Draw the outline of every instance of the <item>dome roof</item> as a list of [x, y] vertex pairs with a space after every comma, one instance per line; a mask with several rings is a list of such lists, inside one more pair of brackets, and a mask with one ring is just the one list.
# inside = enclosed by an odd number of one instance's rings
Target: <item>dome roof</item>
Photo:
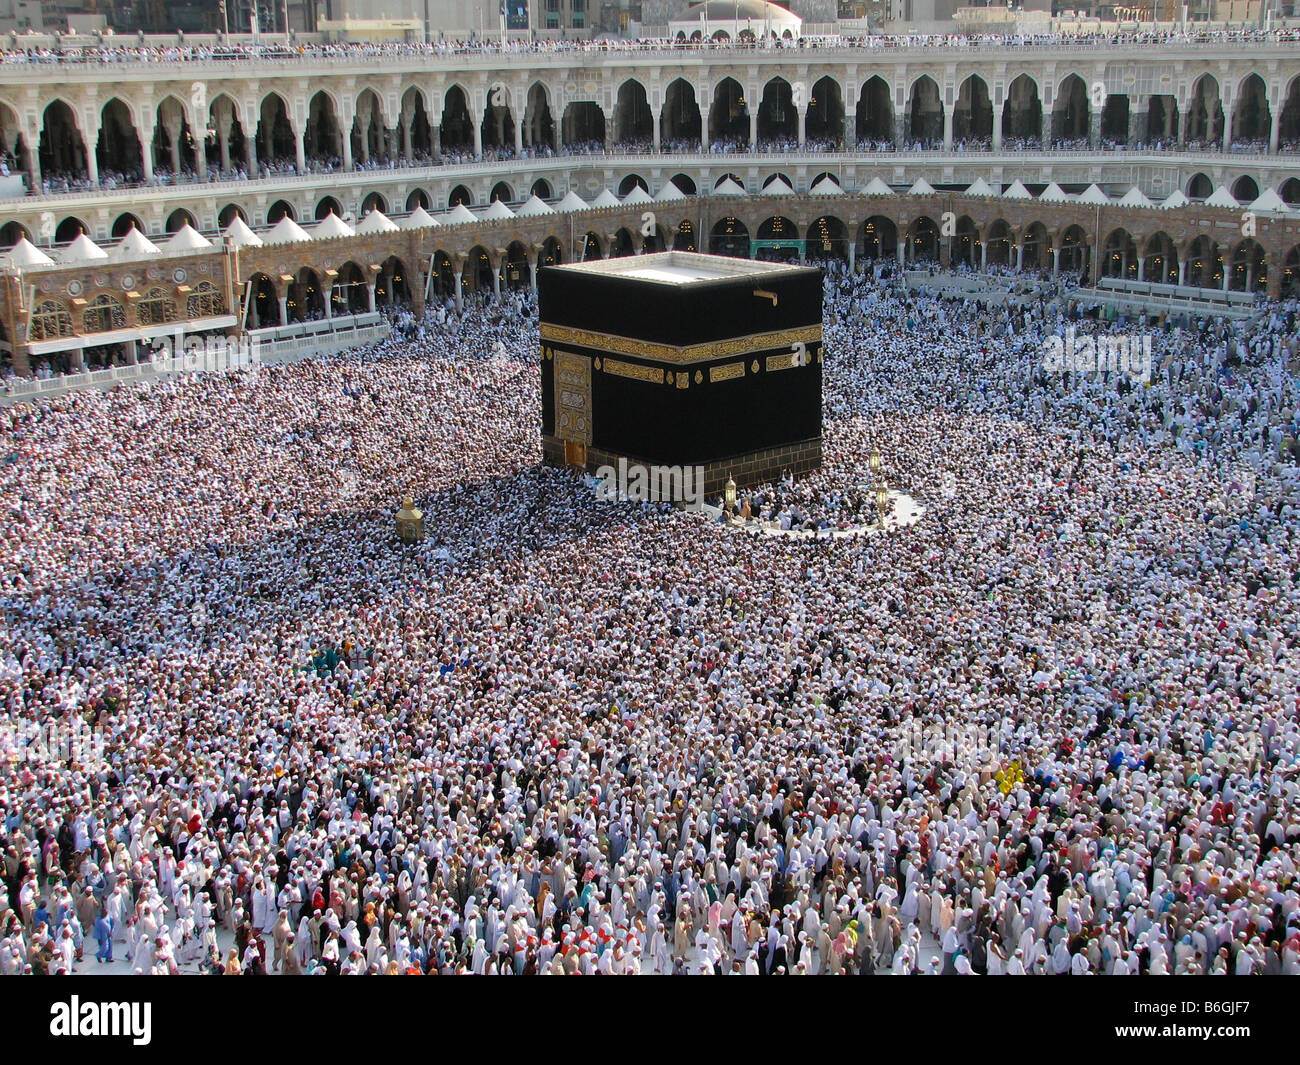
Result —
[[331, 210], [324, 218], [318, 221], [311, 231], [312, 236], [316, 239], [329, 239], [354, 235], [354, 230]]
[[554, 209], [534, 193], [515, 213], [518, 217], [528, 217], [555, 213]]
[[148, 255], [159, 254], [161, 249], [132, 225], [113, 250], [113, 254], [120, 259], [131, 259]]
[[458, 203], [446, 213], [445, 218], [446, 224], [458, 224], [477, 221], [476, 216], [462, 203]]
[[377, 209], [368, 212], [355, 229], [356, 234], [368, 234], [394, 232], [399, 231], [399, 226]]
[[788, 9], [768, 0], [705, 0], [690, 5], [683, 14], [673, 21], [699, 20], [701, 13], [711, 22], [746, 20], [764, 21], [769, 19], [774, 22], [783, 21], [802, 21]]
[[59, 262], [66, 264], [71, 264], [94, 260], [101, 260], [109, 258], [108, 253], [94, 244], [83, 231], [70, 243], [60, 251]]
[[40, 265], [52, 265], [55, 261], [25, 238], [23, 236], [16, 244], [0, 257], [6, 261], [9, 266], [22, 267]]
[[262, 235], [266, 244], [278, 244], [307, 241], [312, 239], [307, 232], [290, 217], [287, 213], [269, 230]]
[[237, 215], [231, 221], [225, 231], [225, 236], [229, 237], [234, 245], [238, 247], [255, 247], [264, 245], [263, 240], [249, 228], [247, 224]]
[[420, 205], [400, 223], [400, 228], [407, 230], [437, 226], [439, 222], [434, 218]]
[[211, 248], [211, 242], [187, 223], [164, 242], [163, 247], [168, 251], [184, 251]]

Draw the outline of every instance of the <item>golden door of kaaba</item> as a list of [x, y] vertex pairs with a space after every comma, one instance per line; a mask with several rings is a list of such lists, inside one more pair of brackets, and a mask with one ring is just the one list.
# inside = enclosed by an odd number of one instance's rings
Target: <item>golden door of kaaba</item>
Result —
[[592, 441], [592, 362], [589, 357], [557, 349], [554, 354], [555, 374], [555, 435], [566, 444], [566, 462], [573, 463], [568, 457], [570, 444], [582, 445], [584, 456], [586, 447]]

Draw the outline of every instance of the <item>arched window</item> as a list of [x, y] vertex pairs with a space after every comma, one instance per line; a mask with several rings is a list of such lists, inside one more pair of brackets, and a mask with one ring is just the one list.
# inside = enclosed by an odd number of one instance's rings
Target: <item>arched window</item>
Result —
[[114, 329], [124, 328], [126, 324], [124, 310], [121, 303], [106, 293], [95, 297], [83, 313], [84, 332], [89, 333], [105, 332]]
[[195, 286], [195, 290], [187, 299], [187, 317], [191, 319], [216, 316], [225, 313], [226, 309], [224, 296], [215, 284], [209, 281], [201, 281]]
[[142, 325], [159, 325], [173, 321], [176, 316], [175, 304], [166, 290], [158, 286], [147, 291], [137, 304], [138, 322]]
[[55, 301], [43, 301], [36, 307], [31, 319], [30, 336], [31, 341], [52, 339], [72, 335], [72, 321], [70, 315], [63, 305]]

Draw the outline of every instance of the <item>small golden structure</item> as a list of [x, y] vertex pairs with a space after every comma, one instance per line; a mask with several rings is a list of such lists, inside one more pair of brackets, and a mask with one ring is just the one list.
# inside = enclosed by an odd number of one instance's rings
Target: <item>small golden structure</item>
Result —
[[416, 507], [413, 496], [408, 493], [403, 497], [401, 507], [397, 512], [395, 518], [396, 531], [399, 539], [404, 543], [418, 543], [424, 538], [424, 519], [422, 510]]

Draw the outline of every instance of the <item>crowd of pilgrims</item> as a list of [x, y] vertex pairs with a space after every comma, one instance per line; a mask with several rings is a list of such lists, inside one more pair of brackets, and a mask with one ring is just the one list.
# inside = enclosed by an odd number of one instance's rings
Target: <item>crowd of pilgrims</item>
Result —
[[[1269, 304], [1249, 321], [1090, 322], [1050, 284], [1016, 306], [909, 292], [887, 266], [851, 276], [841, 265], [825, 279], [825, 469], [795, 485], [744, 486], [755, 500], [839, 495], [871, 480], [869, 453], [882, 449], [885, 476], [928, 508], [913, 527], [843, 540], [760, 537], [662, 505], [601, 500], [580, 475], [540, 465], [536, 312], [526, 295], [399, 316], [393, 336], [361, 352], [224, 374], [191, 375], [0, 409], [0, 694], [1, 972], [66, 973], [106, 965], [153, 973], [1254, 973], [1300, 972], [1297, 620], [1295, 304]], [[1154, 332], [1152, 379], [1043, 371], [1042, 338], [1066, 328]], [[426, 540], [400, 547], [392, 512], [408, 488], [425, 511]]]
[[1127, 45], [1284, 43], [1300, 40], [1300, 31], [1287, 27], [1224, 26], [1217, 28], [1192, 24], [1161, 29], [1059, 31], [1044, 33], [986, 33], [831, 35], [791, 38], [760, 38], [743, 31], [735, 41], [724, 35], [714, 39], [618, 38], [608, 36], [514, 39], [475, 35], [468, 39], [413, 41], [319, 41], [269, 33], [262, 41], [216, 34], [216, 43], [187, 41], [181, 32], [174, 43], [148, 43], [145, 33], [117, 36], [110, 31], [97, 33], [94, 45], [72, 38], [53, 47], [25, 40], [17, 31], [10, 32], [0, 49], [0, 65], [19, 64], [238, 62], [295, 59], [376, 59], [414, 56], [631, 52], [673, 50], [735, 51], [840, 48], [977, 48], [1079, 46], [1102, 48]]

